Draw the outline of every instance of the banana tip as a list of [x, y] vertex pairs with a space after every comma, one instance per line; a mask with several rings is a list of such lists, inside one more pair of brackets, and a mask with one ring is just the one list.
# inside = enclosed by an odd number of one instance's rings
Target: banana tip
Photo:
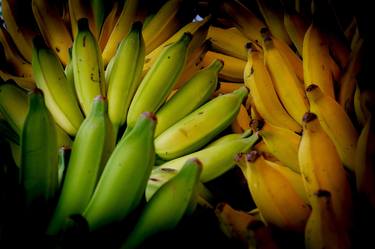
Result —
[[87, 18], [80, 18], [77, 23], [78, 29], [81, 30], [85, 30], [89, 29], [89, 23]]
[[306, 92], [311, 92], [318, 88], [319, 87], [315, 84], [311, 84], [306, 88]]
[[143, 112], [142, 115], [146, 118], [153, 120], [155, 123], [157, 120], [157, 116], [152, 112]]
[[135, 30], [142, 30], [143, 26], [143, 23], [141, 21], [137, 21], [132, 24], [132, 29]]
[[303, 122], [307, 123], [312, 121], [316, 119], [317, 117], [317, 115], [313, 113], [309, 112], [306, 112], [304, 115], [302, 121], [303, 119]]
[[259, 151], [255, 150], [254, 150], [250, 151], [250, 152], [246, 154], [246, 160], [249, 162], [255, 162], [259, 157], [261, 155]]

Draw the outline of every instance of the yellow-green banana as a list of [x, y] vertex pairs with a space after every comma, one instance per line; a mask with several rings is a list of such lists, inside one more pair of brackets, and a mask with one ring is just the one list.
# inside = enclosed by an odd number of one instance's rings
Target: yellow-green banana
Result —
[[[102, 26], [104, 22], [105, 16], [106, 13], [104, 12], [106, 11], [105, 7], [105, 0], [90, 0], [91, 8], [92, 13], [95, 25], [96, 31], [98, 35], [98, 38], [101, 32]], [[111, 5], [110, 7], [112, 7]]]
[[74, 39], [76, 39], [77, 35], [79, 31], [79, 27], [78, 23], [80, 19], [85, 18], [88, 20], [88, 25], [91, 33], [96, 37], [98, 37], [97, 30], [95, 26], [95, 22], [93, 14], [91, 7], [91, 1], [89, 0], [67, 0], [68, 4], [69, 12], [69, 18], [71, 27], [71, 31]]

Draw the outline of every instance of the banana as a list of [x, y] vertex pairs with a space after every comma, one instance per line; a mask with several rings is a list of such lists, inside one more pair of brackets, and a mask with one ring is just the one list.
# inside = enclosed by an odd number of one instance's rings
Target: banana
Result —
[[98, 229], [107, 225], [113, 224], [122, 220], [132, 212], [137, 207], [144, 196], [145, 187], [155, 161], [154, 142], [154, 132], [156, 124], [156, 117], [153, 113], [145, 112], [140, 115], [133, 129], [124, 137], [118, 142], [113, 152], [107, 162], [93, 194], [88, 204], [83, 213], [83, 216], [87, 222], [91, 231]]
[[98, 37], [97, 28], [96, 30], [95, 22], [91, 6], [91, 1], [83, 0], [68, 0], [68, 4], [70, 19], [71, 29], [73, 37], [73, 40], [75, 40], [79, 31], [79, 25], [78, 23], [80, 19], [85, 18], [88, 20], [88, 24], [90, 32], [96, 37]]
[[245, 85], [249, 88], [253, 103], [262, 118], [267, 122], [273, 125], [280, 126], [291, 130], [297, 132], [301, 130], [300, 125], [287, 113], [279, 99], [270, 75], [264, 63], [263, 54], [257, 50], [252, 46], [248, 52], [248, 60], [244, 70], [244, 76]]
[[114, 27], [122, 11], [120, 2], [116, 1], [115, 0], [112, 4], [111, 10], [105, 18], [101, 28], [98, 40], [99, 48], [100, 46], [101, 51], [103, 51]]
[[299, 173], [300, 171], [298, 160], [298, 149], [301, 137], [291, 130], [276, 126], [266, 122], [262, 122], [259, 120], [253, 120], [251, 125], [253, 126], [263, 140], [267, 147], [270, 153], [276, 157], [281, 162], [286, 166], [292, 170]]
[[159, 166], [157, 166], [152, 170], [150, 178], [149, 178], [146, 190], [146, 199], [149, 200], [152, 195], [167, 181], [173, 177], [181, 168], [187, 159], [196, 157], [204, 165], [201, 176], [201, 182], [207, 182], [223, 174], [235, 166], [234, 157], [237, 153], [249, 150], [255, 143], [258, 139], [258, 135], [246, 131], [240, 138], [225, 139], [224, 141], [217, 142], [216, 145], [208, 146], [202, 149], [181, 157], [169, 161]]
[[59, 187], [58, 194], [60, 197], [62, 187], [64, 182], [67, 170], [70, 157], [71, 153], [71, 147], [70, 147], [63, 146], [59, 148], [58, 153], [58, 185]]
[[272, 37], [266, 37], [264, 40], [264, 57], [265, 63], [268, 69], [276, 90], [281, 102], [287, 111], [294, 120], [300, 123], [303, 115], [308, 109], [309, 105], [306, 97], [304, 91], [303, 84], [298, 78], [296, 74], [290, 65], [290, 63], [285, 57], [277, 48], [274, 44]]
[[36, 37], [33, 41], [33, 55], [32, 62], [33, 72], [37, 86], [43, 91], [46, 105], [52, 115], [59, 126], [65, 130], [69, 134], [73, 136], [75, 135], [83, 120], [83, 116], [80, 109], [75, 93], [67, 81], [62, 64], [54, 52], [48, 48], [41, 37]]
[[107, 65], [109, 61], [114, 55], [118, 46], [122, 40], [124, 36], [126, 36], [130, 30], [133, 20], [135, 16], [138, 5], [139, 0], [127, 0], [124, 4], [122, 10], [112, 31], [109, 36], [105, 46], [102, 53], [103, 63], [105, 65]]
[[223, 62], [219, 60], [216, 60], [209, 66], [201, 70], [179, 89], [177, 91], [166, 103], [164, 103], [156, 113], [158, 121], [155, 132], [155, 137], [157, 137], [167, 129], [181, 119], [199, 107], [209, 99], [217, 87], [218, 81], [217, 82], [218, 72], [223, 68]]
[[231, 124], [231, 129], [233, 132], [242, 134], [245, 131], [251, 128], [250, 127], [251, 118], [246, 108], [243, 104], [241, 104], [239, 110], [239, 111], [235, 118]]
[[98, 96], [94, 100], [93, 106], [90, 113], [79, 128], [73, 144], [65, 178], [56, 208], [53, 215], [47, 230], [47, 234], [52, 235], [57, 235], [66, 227], [65, 221], [72, 215], [82, 213], [90, 200], [102, 171], [115, 145], [115, 140], [112, 125], [108, 117], [107, 101], [102, 96]]
[[235, 57], [239, 59], [245, 60], [247, 59], [246, 44], [250, 41], [241, 34], [237, 28], [222, 28], [210, 25], [208, 32], [207, 37], [212, 43], [212, 50], [229, 56]]
[[105, 14], [106, 8], [105, 10], [106, 5], [104, 0], [90, 0], [91, 8], [92, 13], [95, 25], [94, 25], [96, 29], [96, 34], [98, 34], [97, 38], [98, 37], [99, 37], [101, 32], [102, 26], [104, 22], [105, 16], [106, 12]]
[[202, 66], [205, 67], [212, 63], [215, 59], [218, 59], [224, 61], [224, 65], [223, 69], [219, 72], [219, 78], [225, 80], [235, 82], [243, 82], [243, 71], [246, 64], [246, 61], [230, 56], [216, 52], [212, 51], [208, 51], [205, 55], [202, 62]]
[[357, 81], [354, 97], [354, 106], [355, 116], [360, 126], [363, 127], [371, 113], [370, 107], [371, 103], [374, 98], [374, 92], [370, 90], [366, 89], [361, 90]]
[[[189, 33], [185, 33], [178, 41], [166, 47], [155, 62], [142, 80], [131, 102], [127, 116], [127, 129], [133, 127], [137, 119], [141, 113], [147, 111], [152, 112], [156, 112], [163, 103], [168, 95], [172, 90], [186, 63], [186, 59], [188, 50], [188, 46], [193, 36]], [[154, 95], [156, 91], [158, 94]]]
[[74, 75], [74, 83], [79, 102], [84, 114], [87, 115], [90, 113], [92, 103], [94, 98], [99, 95], [106, 96], [106, 90], [105, 77], [103, 63], [100, 53], [97, 41], [89, 29], [87, 19], [80, 19], [78, 22], [78, 32], [73, 44], [72, 55], [72, 59]]
[[[0, 121], [0, 134], [1, 140], [5, 139], [19, 147], [20, 143], [20, 137], [18, 133], [12, 129], [12, 128], [8, 123], [7, 121], [1, 118]], [[1, 115], [1, 110], [0, 113]]]
[[153, 236], [162, 232], [170, 231], [177, 227], [182, 218], [192, 213], [196, 206], [199, 181], [203, 166], [199, 160], [195, 158], [187, 160], [184, 165], [178, 173], [158, 190], [146, 204], [141, 212], [137, 221], [134, 227], [121, 247], [123, 249], [137, 248], [146, 240]]
[[132, 27], [128, 35], [121, 42], [111, 65], [110, 73], [108, 77], [108, 112], [110, 120], [114, 126], [115, 136], [116, 138], [119, 128], [126, 122], [127, 112], [132, 99], [141, 81], [141, 76], [145, 55], [145, 46], [142, 34], [142, 23], [138, 22], [135, 22]]
[[213, 96], [217, 96], [221, 94], [226, 94], [234, 91], [238, 89], [244, 85], [244, 83], [230, 82], [224, 81], [220, 81], [218, 85], [218, 89], [213, 93]]
[[216, 97], [209, 101], [178, 121], [155, 138], [155, 150], [157, 155], [164, 160], [170, 160], [193, 152], [201, 148], [217, 135], [230, 125], [236, 117], [239, 111], [243, 99], [247, 96], [248, 92], [247, 88], [243, 87], [234, 92]]
[[303, 66], [305, 83], [305, 87], [307, 87], [311, 84], [316, 84], [321, 88], [323, 92], [332, 98], [335, 98], [333, 78], [332, 71], [329, 65], [330, 56], [329, 51], [329, 43], [325, 35], [321, 29], [313, 22], [309, 27], [304, 37], [303, 44]]
[[317, 115], [322, 127], [334, 144], [343, 163], [349, 170], [354, 171], [354, 166], [355, 150], [358, 138], [358, 134], [352, 122], [344, 110], [336, 101], [325, 94], [322, 91], [317, 85], [312, 84], [306, 88], [306, 93], [310, 103], [310, 111]]
[[30, 77], [31, 78], [20, 77], [22, 76], [16, 76], [9, 73], [0, 69], [0, 77], [4, 82], [9, 81], [11, 81], [18, 85], [20, 87], [26, 90], [31, 90], [36, 87], [36, 85], [34, 79]]
[[[265, 160], [263, 156], [258, 152], [254, 150], [248, 153], [239, 153], [236, 157], [236, 162], [245, 177], [252, 197], [257, 207], [267, 223], [283, 229], [300, 233], [304, 231], [305, 224], [310, 214], [310, 210], [308, 206], [291, 183], [288, 178], [275, 168], [277, 164]], [[280, 189], [284, 189], [281, 193]]]
[[55, 2], [42, 0], [32, 0], [32, 10], [40, 31], [46, 43], [57, 55], [63, 65], [67, 65], [69, 55], [68, 54], [68, 48], [72, 46], [73, 41], [69, 30], [65, 24], [63, 20], [59, 15], [58, 11], [59, 6]]
[[333, 142], [324, 130], [318, 119], [317, 115], [311, 112], [307, 112], [303, 118], [303, 133], [300, 144], [298, 154], [300, 168], [307, 195], [314, 211], [314, 203], [317, 193], [324, 191], [330, 192], [332, 204], [332, 213], [337, 222], [337, 227], [349, 231], [351, 225], [352, 199], [352, 195], [347, 175], [335, 146]]

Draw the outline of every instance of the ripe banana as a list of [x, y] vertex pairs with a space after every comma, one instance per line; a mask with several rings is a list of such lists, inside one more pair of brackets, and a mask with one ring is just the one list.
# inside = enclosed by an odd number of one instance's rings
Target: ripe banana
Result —
[[246, 108], [243, 104], [241, 104], [239, 110], [239, 111], [234, 120], [232, 121], [231, 126], [231, 130], [236, 133], [240, 133], [240, 134], [249, 129], [250, 129], [250, 126], [251, 118]]
[[104, 0], [91, 0], [90, 2], [91, 6], [91, 10], [96, 30], [97, 37], [99, 37], [101, 32], [102, 26], [104, 22], [105, 17], [106, 5]]
[[218, 89], [213, 93], [213, 96], [217, 96], [221, 94], [226, 94], [234, 91], [238, 89], [243, 86], [244, 83], [230, 82], [224, 81], [220, 81], [218, 85]]
[[[152, 112], [156, 112], [163, 103], [172, 90], [180, 75], [186, 62], [187, 53], [188, 51], [188, 46], [192, 38], [191, 33], [185, 33], [178, 41], [164, 48], [163, 52], [158, 57], [158, 58], [147, 73], [140, 84], [131, 102], [127, 116], [127, 129], [131, 129], [141, 113], [147, 111]], [[158, 95], [154, 95], [157, 91]]]
[[[240, 168], [247, 181], [248, 186], [252, 197], [258, 209], [267, 223], [286, 230], [298, 232], [303, 232], [307, 220], [310, 213], [310, 209], [286, 176], [282, 174], [275, 167], [283, 167], [265, 160], [263, 156], [258, 152], [254, 150], [248, 153], [239, 153], [235, 159], [237, 164]], [[283, 188], [283, 192], [279, 190]]]
[[75, 135], [83, 120], [83, 115], [81, 112], [74, 90], [70, 87], [65, 74], [64, 69], [58, 57], [52, 50], [47, 47], [42, 38], [37, 36], [33, 41], [33, 53], [32, 62], [33, 72], [37, 86], [43, 91], [46, 105], [52, 115], [59, 126], [65, 130], [69, 134], [73, 136]]
[[212, 95], [217, 86], [218, 72], [223, 68], [223, 62], [219, 60], [215, 60], [211, 65], [201, 70], [196, 74], [187, 82], [165, 103], [164, 103], [156, 113], [158, 121], [155, 132], [155, 136], [158, 137], [163, 132], [178, 121], [196, 109], [208, 100]]
[[346, 172], [341, 162], [339, 155], [333, 142], [323, 129], [316, 114], [309, 112], [303, 116], [303, 133], [300, 144], [298, 153], [299, 163], [307, 195], [314, 211], [314, 203], [317, 194], [321, 191], [326, 191], [330, 193], [332, 204], [332, 213], [337, 222], [337, 227], [347, 231], [351, 228], [352, 194]]
[[121, 247], [123, 249], [138, 248], [144, 241], [157, 234], [170, 231], [178, 225], [182, 218], [190, 214], [194, 211], [197, 202], [199, 181], [203, 166], [199, 160], [195, 158], [187, 160], [179, 172], [171, 179], [159, 189], [145, 205], [134, 227]]
[[132, 99], [141, 81], [141, 76], [145, 55], [145, 46], [142, 34], [142, 23], [138, 22], [135, 22], [132, 27], [129, 33], [120, 44], [114, 58], [112, 59], [110, 72], [108, 78], [108, 111], [109, 117], [114, 127], [115, 137], [117, 137], [118, 130], [126, 121], [127, 113]]
[[5, 71], [1, 69], [0, 70], [0, 77], [4, 82], [9, 81], [11, 81], [18, 85], [20, 87], [26, 90], [31, 90], [36, 87], [36, 85], [34, 79], [30, 77], [31, 78], [25, 78], [20, 76], [16, 76]]
[[301, 131], [301, 127], [285, 110], [278, 97], [270, 75], [264, 63], [263, 54], [253, 47], [251, 47], [248, 52], [248, 60], [244, 70], [244, 76], [245, 85], [249, 88], [253, 103], [262, 118], [267, 122], [273, 125], [280, 126], [291, 130], [297, 132]]
[[113, 223], [119, 222], [131, 213], [140, 203], [143, 197], [147, 182], [155, 160], [154, 143], [154, 132], [156, 124], [156, 116], [148, 111], [140, 115], [133, 129], [124, 137], [119, 141], [107, 162], [93, 194], [86, 208], [82, 214], [88, 223], [90, 231], [92, 231]]
[[88, 20], [88, 24], [90, 32], [96, 37], [98, 37], [97, 30], [95, 26], [95, 22], [93, 14], [91, 7], [91, 0], [90, 1], [84, 0], [68, 0], [68, 5], [70, 18], [69, 18], [71, 26], [71, 31], [73, 36], [73, 40], [76, 39], [79, 29], [78, 23], [80, 19], [85, 18]]
[[327, 95], [316, 85], [312, 84], [306, 88], [306, 93], [310, 103], [310, 111], [317, 115], [322, 127], [335, 145], [338, 152], [343, 163], [349, 170], [354, 171], [354, 166], [355, 150], [358, 138], [358, 134], [352, 122], [342, 107], [333, 99]]
[[159, 166], [157, 166], [152, 170], [150, 178], [149, 178], [146, 190], [146, 199], [148, 200], [163, 184], [174, 176], [181, 168], [187, 159], [196, 157], [204, 165], [201, 176], [201, 182], [207, 182], [223, 174], [235, 166], [234, 157], [237, 153], [249, 150], [255, 143], [258, 139], [258, 135], [246, 131], [240, 138], [233, 138], [218, 142], [216, 145], [208, 146], [202, 149], [181, 157], [169, 161]]
[[107, 101], [102, 96], [98, 96], [94, 100], [93, 106], [90, 113], [79, 128], [73, 144], [65, 178], [56, 208], [47, 230], [47, 234], [52, 235], [58, 235], [66, 226], [66, 222], [71, 215], [82, 213], [90, 200], [98, 180], [109, 157], [115, 145], [115, 140], [113, 134], [113, 128], [108, 117]]
[[106, 96], [106, 90], [105, 77], [103, 63], [96, 38], [92, 34], [89, 29], [88, 20], [83, 18], [78, 21], [78, 32], [75, 39], [74, 38], [72, 53], [72, 59], [74, 75], [74, 83], [79, 102], [86, 117], [90, 112], [92, 103], [94, 98], [99, 95]]
[[105, 18], [104, 22], [103, 22], [101, 30], [99, 35], [98, 42], [101, 51], [103, 51], [114, 27], [121, 13], [122, 9], [122, 5], [118, 1], [114, 1], [112, 4], [112, 8], [111, 9]]
[[201, 148], [208, 143], [211, 139], [217, 135], [230, 125], [236, 117], [239, 111], [243, 99], [247, 96], [248, 92], [247, 87], [242, 87], [234, 92], [216, 97], [206, 103], [171, 126], [155, 138], [155, 150], [157, 155], [164, 160], [170, 160], [193, 152]]

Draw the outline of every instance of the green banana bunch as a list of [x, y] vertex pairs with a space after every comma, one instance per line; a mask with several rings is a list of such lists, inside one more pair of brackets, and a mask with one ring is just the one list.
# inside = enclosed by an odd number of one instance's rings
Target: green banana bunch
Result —
[[140, 84], [130, 105], [127, 117], [127, 129], [134, 127], [136, 121], [141, 113], [146, 112], [156, 112], [163, 103], [177, 81], [186, 63], [189, 42], [193, 39], [191, 33], [184, 33], [178, 41], [170, 45], [165, 47], [163, 51], [147, 73]]
[[187, 82], [164, 104], [161, 107], [156, 113], [158, 121], [156, 127], [155, 135], [156, 137], [182, 118], [200, 106], [210, 98], [217, 87], [218, 83], [218, 72], [223, 68], [223, 62], [219, 60], [215, 60], [207, 67], [198, 72]]
[[65, 222], [70, 215], [82, 213], [90, 200], [102, 171], [115, 145], [112, 126], [108, 117], [107, 108], [107, 102], [104, 97], [100, 96], [95, 98], [90, 114], [86, 118], [79, 129], [74, 141], [70, 158], [58, 203], [51, 221], [48, 228], [47, 233], [51, 235], [56, 235], [66, 226]]
[[46, 105], [52, 115], [59, 126], [64, 129], [67, 133], [73, 136], [75, 135], [83, 120], [83, 116], [80, 109], [79, 104], [75, 95], [74, 89], [70, 88], [64, 72], [64, 69], [59, 59], [53, 51], [45, 45], [42, 37], [38, 36], [33, 39], [33, 43], [32, 64], [34, 77], [38, 88], [42, 90], [44, 94]]
[[197, 200], [198, 187], [200, 175], [202, 171], [202, 164], [197, 158], [191, 158], [186, 161], [179, 173], [160, 188], [146, 204], [140, 215], [134, 228], [130, 233], [121, 248], [124, 249], [136, 248], [142, 244], [146, 240], [152, 236], [162, 232], [170, 231], [178, 225], [182, 218], [192, 212], [195, 208]]
[[181, 169], [186, 160], [190, 158], [197, 158], [204, 165], [201, 176], [201, 182], [207, 182], [219, 176], [235, 166], [234, 156], [240, 152], [245, 152], [251, 148], [258, 140], [258, 135], [255, 133], [251, 135], [250, 131], [245, 131], [241, 137], [235, 138], [229, 135], [231, 139], [224, 139], [214, 145], [209, 146], [187, 155], [169, 161], [159, 166], [155, 166], [151, 173], [146, 190], [146, 199], [149, 200], [154, 193], [166, 182], [177, 174]]
[[127, 112], [131, 101], [140, 83], [145, 55], [145, 46], [142, 34], [142, 22], [135, 22], [132, 27], [129, 33], [120, 44], [118, 49], [110, 64], [110, 73], [108, 77], [108, 109], [109, 117], [114, 126], [115, 133], [117, 134], [118, 130], [126, 121]]
[[23, 127], [21, 139], [21, 155], [20, 182], [22, 189], [24, 202], [26, 210], [30, 215], [46, 218], [49, 212], [58, 187], [58, 148], [56, 134], [56, 127], [52, 117], [45, 104], [42, 91], [36, 88], [29, 94], [29, 109]]
[[221, 132], [231, 124], [239, 111], [240, 106], [243, 100], [248, 94], [248, 89], [244, 86], [228, 94], [221, 95], [214, 98], [191, 113], [170, 127], [158, 136], [155, 140], [155, 150], [157, 155], [161, 158], [167, 160], [173, 159], [193, 152], [205, 145], [215, 136]]
[[109, 159], [99, 180], [91, 199], [83, 213], [83, 217], [87, 220], [90, 230], [95, 230], [99, 228], [122, 220], [134, 210], [139, 204], [143, 197], [149, 175], [155, 162], [154, 142], [154, 132], [156, 124], [156, 116], [152, 113], [146, 112], [141, 114], [132, 130], [119, 141]]
[[106, 91], [104, 69], [103, 62], [97, 40], [90, 31], [87, 18], [83, 18], [78, 21], [78, 33], [73, 43], [72, 58], [74, 77], [74, 82], [79, 102], [85, 115], [89, 115], [94, 98], [99, 95], [106, 96]]

